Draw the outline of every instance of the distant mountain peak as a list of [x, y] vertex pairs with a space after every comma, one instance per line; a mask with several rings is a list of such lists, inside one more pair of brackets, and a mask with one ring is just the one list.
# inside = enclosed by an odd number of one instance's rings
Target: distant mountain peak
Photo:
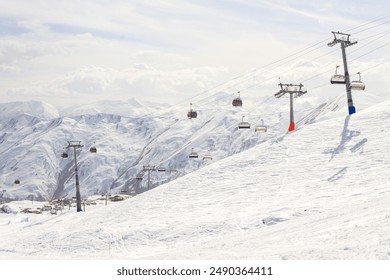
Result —
[[39, 118], [39, 119], [48, 120], [59, 117], [59, 113], [57, 109], [51, 105], [45, 102], [32, 100], [30, 101], [20, 101], [5, 103], [0, 103], [0, 116], [2, 120], [6, 120], [14, 118], [23, 115], [28, 115]]

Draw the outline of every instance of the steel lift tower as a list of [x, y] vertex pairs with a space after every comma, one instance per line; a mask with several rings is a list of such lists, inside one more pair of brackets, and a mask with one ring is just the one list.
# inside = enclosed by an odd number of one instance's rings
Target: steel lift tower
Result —
[[290, 123], [289, 127], [288, 132], [291, 132], [295, 130], [294, 114], [293, 105], [293, 100], [294, 96], [296, 98], [302, 96], [302, 95], [307, 93], [307, 91], [303, 89], [303, 85], [301, 84], [298, 85], [294, 84], [282, 84], [280, 81], [279, 85], [281, 89], [279, 92], [274, 95], [277, 99], [283, 96], [288, 93], [290, 94]]
[[176, 169], [166, 168], [161, 166], [157, 168], [156, 166], [152, 165], [144, 165], [142, 170], [142, 174], [138, 175], [138, 180], [142, 180], [143, 178], [144, 173], [147, 172], [147, 190], [150, 190], [151, 186], [151, 172], [157, 171], [160, 172], [177, 172], [177, 170]]
[[345, 49], [348, 47], [357, 43], [357, 41], [351, 42], [350, 39], [350, 34], [340, 33], [342, 32], [336, 32], [332, 31], [332, 32], [334, 36], [334, 40], [327, 45], [330, 47], [332, 47], [337, 44], [340, 43], [342, 52], [344, 69], [344, 81], [338, 81], [337, 83], [345, 84], [346, 86], [348, 109], [349, 115], [355, 114], [356, 110], [353, 104], [352, 96], [351, 91], [351, 86], [347, 62], [346, 53]]
[[81, 141], [68, 141], [68, 145], [67, 148], [73, 148], [74, 159], [75, 165], [75, 171], [76, 191], [76, 210], [77, 212], [81, 212], [82, 211], [81, 202], [81, 198], [79, 182], [78, 168], [77, 157], [77, 149], [81, 149], [83, 146], [82, 144], [81, 146]]

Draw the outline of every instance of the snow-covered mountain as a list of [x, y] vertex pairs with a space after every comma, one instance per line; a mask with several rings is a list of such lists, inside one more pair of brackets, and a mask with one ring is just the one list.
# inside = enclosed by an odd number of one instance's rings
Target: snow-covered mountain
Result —
[[0, 103], [0, 116], [2, 124], [12, 119], [16, 119], [22, 116], [29, 116], [44, 120], [48, 120], [59, 117], [59, 113], [57, 109], [51, 105], [47, 103], [38, 101], [32, 101], [26, 102], [18, 101], [20, 102]]
[[[65, 150], [70, 140], [79, 140], [85, 147], [78, 152], [79, 171], [82, 196], [87, 197], [93, 194], [108, 193], [119, 193], [136, 187], [137, 194], [147, 189], [146, 179], [140, 182], [135, 177], [144, 175], [143, 166], [165, 167], [168, 172], [152, 172], [152, 187], [198, 169], [210, 163], [202, 160], [203, 156], [210, 153], [215, 161], [247, 149], [278, 134], [281, 126], [281, 115], [271, 115], [269, 111], [261, 116], [273, 128], [267, 134], [256, 135], [253, 129], [246, 131], [238, 130], [237, 126], [242, 114], [254, 124], [260, 123], [260, 115], [250, 115], [248, 110], [231, 108], [231, 95], [224, 93], [220, 93], [196, 103], [199, 118], [190, 120], [186, 118], [187, 106], [169, 107], [163, 104], [142, 105], [134, 99], [127, 102], [102, 102], [57, 112], [46, 104], [37, 102], [25, 102], [2, 104], [0, 150], [1, 158], [0, 183], [7, 191], [4, 197], [11, 199], [23, 199], [33, 196], [39, 200], [48, 200], [74, 197], [74, 167], [72, 150]], [[188, 156], [192, 149], [199, 154], [199, 159], [189, 160]], [[88, 153], [90, 146], [97, 146], [98, 154]], [[62, 160], [61, 155], [64, 151], [68, 152], [70, 156], [67, 160]], [[13, 184], [17, 178], [21, 184]]]
[[[199, 100], [193, 104], [193, 109], [198, 111], [198, 118], [189, 120], [186, 116], [189, 105], [184, 104], [169, 106], [165, 104], [148, 104], [144, 105], [133, 99], [126, 102], [112, 101], [94, 103], [82, 106], [64, 109], [59, 112], [50, 105], [37, 101], [1, 104], [0, 139], [0, 183], [6, 191], [4, 197], [8, 199], [23, 199], [34, 197], [38, 200], [51, 200], [61, 198], [70, 198], [75, 195], [74, 166], [72, 150], [66, 150], [69, 141], [74, 140], [80, 141], [84, 148], [78, 151], [78, 157], [81, 193], [84, 198], [95, 194], [130, 192], [140, 193], [148, 189], [186, 174], [208, 165], [210, 161], [202, 160], [203, 156], [210, 154], [217, 161], [250, 148], [265, 141], [277, 138], [284, 134], [288, 126], [288, 99], [276, 99], [272, 96], [254, 99], [246, 98], [242, 108], [232, 108], [232, 94], [220, 92]], [[297, 124], [299, 128], [317, 121], [344, 114], [345, 98], [341, 96], [301, 99], [296, 100], [295, 108]], [[143, 170], [144, 166], [160, 167], [165, 168], [166, 172], [151, 172], [152, 181], [148, 183], [148, 174]], [[267, 133], [254, 133], [254, 126], [261, 124], [261, 118], [269, 128]], [[366, 94], [363, 99], [364, 107], [377, 102], [377, 97]], [[238, 129], [238, 124], [243, 118], [252, 124], [252, 128], [248, 130]], [[188, 155], [192, 150], [199, 154], [199, 159], [189, 159]], [[96, 146], [98, 152], [94, 154], [88, 153], [91, 146]], [[67, 152], [70, 157], [65, 160], [61, 158], [62, 152]], [[136, 180], [137, 176], [143, 176], [144, 180]], [[15, 180], [19, 180], [21, 184], [14, 184]]]
[[76, 106], [68, 107], [61, 109], [59, 113], [62, 116], [68, 116], [93, 115], [101, 113], [117, 115], [125, 117], [135, 117], [142, 116], [153, 113], [154, 111], [163, 109], [168, 106], [167, 104], [149, 103], [142, 104], [133, 98], [126, 101], [108, 100], [104, 101], [100, 101], [88, 104], [84, 104]]
[[[58, 141], [66, 135], [64, 127], [72, 127], [76, 137], [90, 145], [94, 142], [100, 147], [97, 156], [80, 151], [80, 158], [84, 169], [82, 186], [86, 188], [90, 180], [100, 181], [111, 180], [106, 186], [120, 188], [128, 176], [139, 171], [133, 163], [175, 164], [181, 171], [189, 174], [124, 201], [87, 207], [86, 212], [76, 213], [74, 208], [59, 215], [18, 213], [18, 204], [9, 204], [8, 214], [0, 215], [2, 238], [0, 242], [1, 256], [7, 258], [31, 257], [36, 258], [88, 258], [179, 259], [235, 259], [239, 258], [266, 259], [390, 259], [389, 172], [390, 158], [386, 156], [390, 143], [386, 140], [390, 135], [389, 112], [390, 100], [365, 107], [358, 107], [358, 113], [346, 117], [345, 98], [320, 103], [305, 111], [297, 101], [296, 108], [300, 126], [296, 132], [287, 134], [286, 112], [271, 115], [264, 110], [262, 116], [270, 125], [269, 133], [260, 135], [236, 129], [237, 119], [241, 114], [230, 109], [222, 111], [219, 106], [204, 104], [197, 120], [179, 118], [185, 111], [178, 113], [169, 112], [164, 116], [134, 119], [105, 114], [57, 119], [45, 123], [44, 127], [37, 136], [47, 133]], [[202, 161], [189, 161], [187, 157], [191, 146], [200, 151], [210, 149], [218, 160], [207, 164]], [[256, 109], [284, 107], [289, 101], [262, 101]], [[94, 127], [94, 139], [81, 138], [84, 132]], [[360, 104], [376, 103], [368, 94], [361, 98]], [[19, 167], [24, 158], [14, 153], [14, 166]], [[47, 142], [38, 147], [49, 153], [51, 145]], [[58, 170], [65, 170], [67, 163], [57, 163]], [[53, 162], [62, 148], [58, 142]], [[115, 166], [112, 170], [121, 170], [114, 175], [106, 165]], [[64, 191], [70, 191], [70, 185], [65, 184]], [[48, 169], [50, 162], [42, 158]]]

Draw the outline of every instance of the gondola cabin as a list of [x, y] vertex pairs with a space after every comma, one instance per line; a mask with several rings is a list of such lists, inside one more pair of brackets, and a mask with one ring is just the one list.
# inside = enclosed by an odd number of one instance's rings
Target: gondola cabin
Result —
[[194, 152], [193, 148], [190, 154], [189, 153], [189, 158], [193, 159], [198, 158], [198, 154], [195, 152]]
[[18, 179], [17, 178], [14, 182], [14, 184], [20, 184], [20, 180]]
[[196, 118], [197, 118], [197, 112], [196, 111], [190, 110], [187, 114], [187, 116], [189, 119]]
[[191, 106], [192, 106], [192, 103], [190, 103], [190, 109], [187, 114], [187, 116], [189, 119], [196, 118], [197, 118], [197, 112], [193, 110]]
[[93, 146], [93, 147], [90, 148], [90, 153], [97, 153], [97, 148]]
[[68, 153], [67, 152], [63, 152], [61, 155], [62, 160], [63, 159], [67, 159], [68, 157]]
[[233, 99], [232, 104], [234, 107], [242, 107], [242, 101], [240, 97]]
[[242, 107], [242, 103], [243, 104], [241, 99], [240, 96], [240, 91], [238, 91], [238, 97], [234, 99], [233, 99], [232, 103], [233, 107]]

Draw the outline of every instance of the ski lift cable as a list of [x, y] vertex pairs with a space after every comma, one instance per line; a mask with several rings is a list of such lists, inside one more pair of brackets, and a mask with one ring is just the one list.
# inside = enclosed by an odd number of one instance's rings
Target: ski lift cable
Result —
[[[159, 110], [158, 113], [162, 113], [167, 110], [175, 107], [191, 100], [196, 100], [196, 98], [204, 95], [226, 84], [225, 90], [237, 86], [237, 84], [245, 81], [240, 80], [239, 82], [233, 85], [228, 85], [233, 81], [245, 76], [249, 74], [247, 72], [236, 76], [227, 81], [223, 82], [205, 90], [197, 94], [185, 99], [178, 102], [163, 110]], [[251, 74], [255, 73], [260, 70], [267, 71], [266, 67], [276, 64], [299, 54], [307, 50], [311, 51], [306, 52], [293, 59], [296, 59], [305, 55], [310, 52], [322, 47], [323, 43], [329, 40], [329, 38], [325, 39], [327, 40], [323, 40], [295, 52], [283, 58], [267, 64], [261, 67], [251, 70]], [[144, 116], [150, 116], [157, 115], [157, 112], [154, 112]], [[278, 66], [286, 64], [292, 61], [291, 59]], [[246, 80], [253, 78], [253, 76], [251, 75], [246, 78]], [[318, 46], [316, 49], [310, 50], [312, 48], [316, 46]]]
[[[284, 62], [278, 66], [280, 67], [290, 62], [295, 59], [302, 57], [315, 50], [324, 46], [320, 45], [329, 40], [329, 36], [326, 40], [323, 40], [295, 52], [285, 57], [272, 62], [267, 64], [262, 67], [251, 70], [251, 74], [255, 73], [260, 70], [270, 70], [265, 68], [276, 64], [282, 62]], [[164, 109], [153, 112], [144, 116], [151, 116], [159, 114], [163, 114], [166, 111], [182, 104], [191, 100], [196, 100], [196, 98], [204, 95], [226, 84], [225, 90], [237, 85], [238, 84], [232, 85], [227, 85], [230, 83], [240, 78], [245, 77], [249, 73], [245, 73], [236, 76], [224, 82], [218, 84], [201, 92], [190, 97], [180, 101]], [[389, 16], [387, 14], [386, 16], [374, 19], [368, 22], [348, 30], [349, 31], [354, 30], [385, 18]], [[386, 21], [377, 25], [367, 28], [355, 33], [355, 34], [360, 33], [366, 30], [378, 27], [387, 23], [390, 21]], [[250, 76], [247, 77], [247, 80], [254, 77]], [[293, 59], [289, 59], [295, 56], [298, 56]], [[286, 71], [280, 74], [283, 74], [291, 70]], [[239, 83], [245, 82], [240, 80]], [[256, 86], [254, 85], [248, 88]], [[321, 46], [314, 48], [319, 45]], [[275, 76], [280, 76], [279, 74]], [[276, 68], [277, 66], [273, 67]]]
[[[318, 73], [318, 74], [311, 76], [308, 78], [304, 80], [302, 80], [302, 82], [306, 82], [315, 78], [322, 75], [323, 74], [327, 73], [331, 70], [329, 66], [333, 66], [335, 62], [330, 62], [320, 68], [321, 69], [325, 68], [326, 66], [326, 70]], [[318, 72], [316, 71], [318, 70], [314, 71], [314, 72]]]
[[[390, 16], [390, 14], [388, 13], [383, 15], [382, 15], [374, 18], [368, 22], [367, 22], [356, 27], [352, 28], [348, 30], [345, 31], [348, 32], [349, 32], [353, 30], [358, 29], [364, 26], [377, 22]], [[360, 32], [362, 32], [361, 30]]]
[[[275, 61], [263, 66], [264, 67], [257, 68], [251, 71], [252, 73], [247, 77], [238, 81], [239, 82], [232, 84], [228, 84], [232, 81], [240, 77], [244, 77], [248, 74], [241, 75], [234, 78], [228, 81], [217, 86], [225, 85], [227, 85], [220, 90], [227, 90], [234, 87], [238, 87], [238, 85], [243, 83], [249, 80], [254, 78], [255, 76], [253, 73], [258, 74], [257, 72], [260, 70], [263, 72], [269, 71], [277, 68], [278, 67], [285, 65], [314, 51], [325, 46], [321, 45], [302, 54], [296, 57], [283, 62], [283, 63], [279, 65], [275, 65], [276, 64], [294, 56], [300, 53], [313, 47], [323, 43], [329, 40], [330, 39], [327, 39], [312, 45], [313, 46], [307, 47], [297, 52], [287, 56], [282, 59]], [[265, 67], [272, 66], [270, 65], [274, 65], [275, 66], [274, 67], [270, 69]]]
[[[326, 67], [328, 67], [328, 69], [325, 71], [319, 73], [302, 81], [303, 82], [305, 82], [323, 74], [329, 71], [329, 64], [330, 65], [334, 63], [335, 62], [331, 62], [321, 67], [320, 69], [322, 69]], [[326, 83], [310, 88], [310, 90], [321, 88], [328, 85], [330, 83]], [[387, 62], [383, 62], [377, 65], [361, 71], [360, 72], [366, 71], [369, 69], [377, 67], [390, 61], [385, 61]], [[253, 110], [251, 110], [246, 114], [249, 115], [253, 115]], [[257, 84], [254, 85], [244, 89], [243, 90], [259, 85]], [[250, 105], [248, 105], [256, 110], [258, 109]], [[286, 70], [288, 71], [284, 71], [283, 73], [290, 71], [291, 70]], [[269, 79], [265, 80], [260, 83], [263, 83]], [[272, 77], [273, 78], [276, 76]]]
[[[359, 72], [368, 71], [370, 69], [374, 68], [389, 62], [390, 60], [388, 61], [386, 61], [374, 66], [373, 66]], [[312, 90], [324, 87], [328, 85], [328, 83], [327, 83], [314, 87], [309, 90]], [[244, 115], [250, 116], [249, 115], [255, 116], [259, 116], [259, 114], [253, 114], [252, 111], [254, 110], [249, 110], [251, 111], [246, 111], [248, 112]], [[255, 110], [258, 110], [258, 108], [253, 107], [255, 106], [249, 106], [251, 107]], [[374, 51], [380, 48], [373, 49], [370, 53]], [[232, 124], [229, 128], [236, 125], [234, 125]], [[316, 76], [320, 75], [322, 73], [315, 75]], [[386, 44], [386, 45], [390, 44], [390, 43]], [[386, 46], [384, 45], [385, 46], [380, 46], [382, 47]], [[324, 65], [323, 67], [325, 67]], [[309, 80], [308, 78], [307, 80]]]
[[[217, 88], [225, 84], [226, 84], [226, 87], [224, 87], [224, 90], [226, 90], [233, 87], [238, 85], [238, 83], [237, 83], [233, 85], [228, 85], [228, 83], [246, 75], [248, 74], [243, 74], [245, 75], [241, 75], [237, 76], [226, 82], [221, 83], [211, 88], [204, 91], [200, 94], [191, 97], [177, 103], [170, 107], [169, 109], [176, 106], [181, 104], [186, 101], [188, 102], [189, 101], [195, 97], [198, 97], [207, 93], [212, 90]], [[270, 78], [264, 79], [260, 84], [279, 76], [282, 74], [286, 73], [293, 70], [294, 69], [289, 69], [285, 71], [274, 76]], [[324, 55], [318, 56], [320, 57], [314, 58], [317, 59], [323, 57], [337, 50], [333, 50], [328, 53]], [[249, 79], [254, 78], [250, 76], [244, 80], [240, 80], [239, 83], [242, 83]], [[255, 86], [259, 85], [259, 83], [257, 83], [253, 85], [243, 89], [243, 90], [251, 88]], [[252, 73], [257, 71], [261, 69], [255, 69], [251, 71]], [[287, 63], [293, 61], [291, 60], [288, 61], [284, 63]], [[312, 50], [304, 54], [312, 52], [314, 50]], [[297, 56], [295, 59], [298, 58]], [[149, 115], [153, 115], [153, 112], [152, 114]], [[281, 66], [284, 64], [280, 65]], [[308, 80], [311, 78], [307, 79]]]
[[[328, 69], [324, 71], [310, 77], [304, 80], [302, 80], [302, 82], [306, 82], [327, 72], [328, 72]], [[390, 44], [390, 43], [387, 43], [365, 54], [358, 57], [353, 60], [351, 60], [351, 62], [355, 61], [355, 60], [371, 53], [378, 49], [379, 49], [385, 46]], [[324, 65], [317, 70], [315, 71], [317, 71], [324, 68], [329, 66], [330, 65], [335, 63], [335, 60], [334, 62], [330, 62]], [[292, 70], [293, 69], [290, 69], [281, 73], [279, 74], [283, 74]], [[259, 84], [255, 84], [255, 85], [249, 87], [244, 89], [244, 90], [259, 85]], [[263, 81], [260, 84], [265, 82], [266, 81], [268, 81], [268, 79]], [[314, 59], [317, 59], [319, 58], [323, 56], [321, 56], [316, 58]], [[276, 75], [271, 78], [274, 78], [278, 75]], [[388, 30], [387, 32], [389, 32]], [[361, 70], [360, 72], [362, 72]]]
[[[367, 72], [370, 70], [385, 64], [390, 62], [390, 59], [387, 60], [382, 62], [367, 68], [359, 71], [360, 73]], [[327, 83], [320, 84], [320, 85], [308, 88], [308, 90], [311, 90], [309, 91], [316, 89], [324, 87], [329, 85], [328, 81]]]
[[[390, 30], [385, 30], [374, 35], [364, 38], [364, 40], [367, 39], [378, 36], [377, 38], [364, 45], [359, 48], [354, 50], [351, 52], [349, 53], [353, 53], [376, 41], [377, 40], [386, 36], [389, 34], [390, 34]], [[305, 82], [314, 78], [326, 72], [325, 71], [318, 74], [308, 78], [302, 81], [303, 82]], [[317, 71], [333, 63], [331, 62], [328, 63], [317, 70], [315, 71]], [[374, 20], [370, 22], [362, 25], [360, 26], [364, 26], [373, 22], [377, 21], [378, 20]], [[388, 15], [378, 18], [381, 19], [388, 17]], [[326, 55], [324, 55], [313, 59], [314, 60], [318, 59], [324, 56]], [[377, 25], [379, 26], [383, 24], [385, 24], [384, 23]], [[357, 29], [355, 28], [354, 28], [350, 30]], [[333, 50], [336, 51], [336, 50], [337, 49]], [[387, 23], [386, 21], [385, 23]], [[326, 71], [328, 71], [327, 69]], [[382, 36], [379, 36], [380, 35]]]
[[[294, 56], [307, 50], [310, 50], [310, 51], [308, 52], [306, 52], [302, 55], [306, 55], [306, 54], [322, 47], [323, 47], [323, 43], [327, 42], [330, 39], [328, 38], [326, 39], [321, 41], [311, 45], [311, 46], [304, 48], [301, 50], [297, 52], [287, 56], [283, 58], [268, 64], [265, 65], [261, 68], [264, 68], [280, 62], [284, 60], [288, 59]], [[313, 47], [317, 46], [318, 44], [319, 46], [311, 50], [309, 49], [313, 48]], [[289, 62], [292, 60], [287, 60], [289, 61], [282, 63], [284, 64]]]
[[[387, 16], [382, 16], [371, 21], [367, 23], [361, 25], [357, 27], [353, 28], [349, 30], [348, 31], [360, 28], [361, 27], [372, 23], [382, 19], [387, 18], [390, 14], [385, 15]], [[387, 30], [366, 38], [363, 39], [366, 39], [378, 36], [379, 35], [383, 34], [384, 35], [380, 36], [374, 40], [374, 41], [379, 39], [383, 37], [388, 35], [390, 32], [390, 30]], [[324, 55], [317, 57], [312, 60], [315, 60], [321, 58], [333, 52], [337, 51], [336, 49]], [[354, 52], [360, 49], [373, 42], [373, 41], [370, 41], [370, 43], [366, 44], [363, 46], [353, 51]], [[310, 80], [311, 79], [315, 77], [320, 75], [321, 73], [305, 80], [304, 81]], [[374, 27], [377, 27], [389, 22], [390, 22], [390, 21], [386, 21], [386, 22], [380, 24]], [[244, 88], [244, 90], [255, 86], [257, 85], [254, 85], [247, 88]], [[322, 67], [325, 67], [331, 63], [329, 63], [326, 65]], [[365, 31], [363, 30], [359, 32], [358, 33]], [[282, 74], [286, 73], [284, 72], [280, 73]], [[263, 83], [264, 81], [260, 82]], [[321, 66], [320, 70], [322, 68]], [[289, 71], [288, 69], [287, 73]], [[273, 78], [276, 76], [272, 77]]]
[[[307, 54], [312, 52], [318, 49], [320, 47], [313, 49], [300, 56], [293, 58], [287, 61], [282, 64], [278, 65], [276, 65], [272, 68], [264, 69], [264, 72], [269, 71], [271, 71], [277, 68], [285, 65], [291, 62], [295, 61], [300, 58]], [[337, 50], [333, 50], [328, 53], [324, 55], [322, 55], [314, 59], [317, 59], [325, 56]], [[254, 77], [248, 77], [248, 78], [242, 81], [240, 81], [240, 83], [244, 82]], [[226, 88], [228, 89], [234, 86], [237, 86], [237, 84], [236, 84]], [[253, 86], [251, 86], [247, 88], [243, 88], [245, 89], [243, 90], [251, 88]], [[275, 75], [278, 76], [280, 76], [280, 74]], [[290, 71], [292, 70], [288, 70], [286, 71]], [[270, 79], [265, 80], [266, 81]], [[281, 73], [282, 74], [285, 72]], [[323, 47], [322, 45], [321, 47]], [[273, 76], [272, 78], [274, 78]]]
[[[387, 35], [390, 32], [387, 30], [382, 32], [381, 32], [373, 36], [368, 37], [366, 38], [370, 38], [374, 37], [379, 36], [376, 40], [377, 40]], [[388, 17], [386, 16], [361, 25], [355, 28], [349, 30], [359, 29], [357, 28], [370, 24], [379, 20]], [[311, 88], [311, 90], [312, 90], [327, 86], [330, 83], [325, 83], [318, 86]], [[360, 31], [357, 33], [360, 33], [366, 30], [374, 28], [382, 25], [388, 23], [386, 22], [385, 22], [378, 25]], [[307, 81], [312, 79], [326, 72], [322, 72], [320, 73], [315, 75], [303, 81]], [[281, 75], [276, 75], [272, 77], [264, 80], [259, 84], [261, 84], [267, 81]], [[322, 69], [329, 66], [329, 65], [334, 63], [335, 62], [330, 62], [320, 68], [321, 69]], [[256, 84], [243, 89], [241, 90], [245, 90], [253, 87], [259, 85], [257, 82]], [[282, 74], [283, 74], [292, 70], [292, 68], [281, 73]], [[327, 54], [323, 55], [319, 56], [321, 57], [314, 58], [316, 59], [320, 58], [324, 56], [329, 55]], [[312, 52], [314, 50], [311, 50], [304, 54], [305, 55], [308, 53]], [[370, 53], [374, 51], [380, 48], [373, 49]], [[252, 110], [250, 111], [249, 111], [248, 115], [251, 115]], [[389, 61], [379, 64], [381, 65], [388, 62]], [[369, 44], [365, 44], [365, 45], [360, 48], [362, 48]], [[334, 50], [329, 53], [331, 53], [337, 50]], [[287, 63], [291, 61], [291, 60], [288, 61], [284, 63]], [[297, 59], [299, 57], [297, 57], [293, 59]], [[369, 69], [373, 68], [375, 67], [371, 67]], [[368, 71], [366, 70], [368, 69], [364, 70], [362, 71]], [[326, 73], [328, 70], [327, 68]], [[257, 111], [257, 108], [253, 108], [256, 109]], [[275, 68], [277, 67], [276, 65]]]
[[[244, 90], [252, 88], [260, 85], [268, 81], [279, 77], [288, 72], [295, 70], [294, 68], [291, 68], [284, 71], [274, 75], [271, 77], [267, 78], [259, 83], [254, 84], [248, 87], [243, 89]], [[315, 60], [321, 58], [332, 53], [339, 50], [335, 49], [334, 49], [325, 54], [317, 57], [312, 60]], [[320, 67], [317, 71], [323, 68], [328, 66], [329, 64], [333, 64], [336, 62], [334, 61], [332, 62], [330, 62], [325, 65]], [[301, 82], [306, 81], [312, 79], [310, 78], [306, 79]], [[316, 76], [318, 76], [317, 74]]]
[[[280, 65], [273, 66], [275, 67], [273, 68], [279, 67], [290, 62], [307, 54], [313, 51], [323, 47], [323, 43], [329, 40], [329, 38], [326, 38], [328, 39], [316, 43], [302, 49], [283, 58], [267, 64], [259, 68], [256, 68], [256, 71], [261, 70], [265, 71], [269, 71], [271, 69], [267, 68], [265, 68], [274, 65], [278, 63], [284, 61], [284, 62]], [[310, 50], [299, 56], [295, 58], [291, 59], [288, 58], [290, 58], [299, 54], [307, 50]], [[310, 49], [316, 46], [318, 45], [320, 45], [319, 46], [311, 50]], [[283, 60], [289, 59], [290, 60], [286, 61]], [[253, 77], [249, 77], [247, 79], [251, 78]], [[232, 87], [234, 86], [230, 86], [229, 88]]]
[[[359, 41], [365, 41], [365, 40], [373, 38], [380, 35], [385, 34], [382, 36], [388, 35], [386, 34], [390, 33], [390, 30], [388, 29], [384, 31], [382, 31], [373, 35], [367, 37], [359, 38]], [[378, 37], [380, 38], [383, 36]]]
[[385, 32], [387, 33], [380, 36], [375, 39], [371, 40], [367, 43], [349, 52], [349, 55], [354, 53], [360, 50], [365, 48], [366, 46], [376, 42], [378, 40], [390, 34], [390, 30], [388, 30]]
[[[274, 78], [292, 70], [293, 69], [289, 69], [285, 71], [268, 79], [262, 81], [262, 82], [255, 84], [243, 89], [243, 90], [247, 89], [260, 85], [266, 81], [267, 81], [270, 79]], [[328, 70], [329, 69], [325, 70], [327, 71], [321, 72], [302, 81], [303, 82], [309, 81], [310, 80], [321, 75], [322, 74], [327, 72]], [[336, 62], [329, 62], [318, 69], [314, 72], [320, 71], [319, 70], [324, 68]], [[335, 49], [330, 52], [324, 55], [322, 55], [313, 59], [314, 60], [318, 59], [327, 55], [335, 51], [339, 51], [336, 49]], [[358, 57], [355, 60], [376, 50], [389, 44], [389, 43], [377, 48], [373, 50], [368, 53]], [[390, 32], [388, 29], [385, 34], [381, 36], [376, 39], [377, 40], [389, 34], [390, 34]], [[369, 44], [366, 44], [360, 48], [359, 49], [363, 48], [364, 47]], [[384, 33], [385, 32], [382, 32], [378, 34]], [[379, 34], [374, 35], [376, 36]], [[356, 50], [352, 51], [355, 52]], [[353, 61], [354, 60], [350, 61], [353, 62]]]
[[371, 29], [379, 27], [383, 25], [385, 25], [389, 23], [390, 23], [390, 19], [389, 21], [386, 21], [374, 26], [369, 27], [365, 29], [361, 30], [357, 32], [354, 32], [354, 35], [364, 32]]
[[324, 83], [320, 85], [313, 87], [312, 87], [307, 90], [313, 90], [324, 87], [330, 85], [330, 83], [328, 82], [326, 83]]
[[[307, 50], [311, 51], [309, 51], [293, 59], [283, 62], [284, 63], [278, 66], [280, 66], [284, 64], [286, 64], [296, 59], [322, 47], [323, 47], [323, 43], [329, 40], [329, 38], [326, 39], [311, 45], [312, 46], [306, 47], [283, 58], [272, 62], [265, 65], [251, 70], [249, 76], [243, 80], [239, 80], [238, 83], [231, 85], [228, 84], [238, 79], [247, 76], [248, 74], [247, 72], [236, 76], [227, 81], [221, 83], [217, 85], [203, 91], [202, 92], [191, 97], [181, 101], [172, 106], [173, 107], [189, 101], [192, 100], [196, 100], [196, 98], [202, 96], [207, 93], [215, 89], [224, 85], [226, 85], [227, 86], [222, 89], [226, 90], [233, 87], [242, 82], [251, 79], [255, 75], [252, 75], [260, 70], [266, 71], [270, 70], [265, 68], [267, 67], [276, 64], [299, 54]], [[310, 50], [312, 48], [316, 46], [318, 45], [320, 45], [319, 46], [311, 50]]]
[[[390, 58], [389, 60], [383, 62], [376, 65], [370, 67], [361, 71], [360, 70], [360, 74], [362, 72], [367, 72], [369, 70], [379, 66], [387, 63], [390, 62]], [[313, 90], [317, 89], [322, 88], [329, 85], [328, 81], [327, 83], [324, 83], [314, 87], [309, 87], [311, 88], [305, 87], [308, 88], [309, 91]], [[249, 113], [246, 115], [254, 115], [250, 113]], [[254, 108], [257, 110], [258, 110], [258, 108]], [[317, 77], [319, 75], [318, 73]], [[322, 74], [321, 72], [320, 74]]]
[[382, 45], [366, 53], [354, 58], [349, 62], [353, 62], [360, 58], [375, 52], [375, 51], [384, 47], [388, 45], [390, 45], [390, 42], [387, 43]]
[[[287, 61], [284, 61], [285, 60], [290, 58], [309, 49], [310, 51], [309, 51], [303, 54], [302, 56], [307, 54], [313, 51], [318, 48], [311, 50], [310, 50], [310, 49], [318, 45], [320, 45], [321, 48], [323, 43], [329, 40], [329, 38], [326, 38], [328, 39], [316, 43], [311, 45], [311, 46], [304, 48], [294, 53], [283, 58], [265, 65], [262, 67], [263, 69], [266, 67], [276, 64], [283, 61], [285, 62], [282, 65], [292, 61], [291, 59]], [[349, 31], [353, 30], [358, 29], [369, 24], [373, 23], [388, 17], [390, 14], [387, 14], [384, 16], [377, 17], [370, 21], [366, 23], [360, 25], [354, 28], [347, 30]], [[358, 32], [356, 33], [360, 33], [366, 30], [374, 28], [390, 22], [390, 21], [386, 21], [377, 25], [376, 26], [365, 29]], [[229, 83], [231, 81], [240, 77], [244, 77], [246, 75], [244, 74], [236, 77], [231, 80], [227, 81], [226, 83], [222, 83], [221, 85]], [[237, 85], [237, 84], [225, 88], [225, 90]], [[256, 68], [258, 69], [252, 70], [252, 72], [260, 70], [261, 68]], [[300, 58], [301, 56], [300, 56], [295, 58], [294, 59]], [[249, 79], [253, 77], [251, 77], [246, 78]], [[244, 81], [240, 81], [241, 84]], [[274, 67], [275, 68], [278, 66]]]
[[[329, 70], [325, 70], [327, 71], [321, 72], [302, 81], [303, 82], [309, 81], [310, 80], [321, 75], [322, 74], [326, 73]], [[370, 42], [362, 46], [362, 47], [352, 51], [351, 53], [350, 51], [350, 54], [355, 52], [360, 49], [363, 48], [373, 42], [374, 41], [370, 41]], [[389, 34], [390, 34], [390, 30], [385, 31], [387, 32], [382, 32], [378, 34], [385, 33], [387, 33], [381, 36], [376, 39], [377, 40]], [[333, 63], [331, 62], [327, 64], [320, 68], [320, 69], [324, 67], [326, 67], [331, 64]], [[379, 34], [374, 35], [376, 36]], [[354, 60], [350, 61], [353, 62], [353, 61]]]
[[372, 69], [380, 66], [390, 62], [390, 58], [389, 60], [385, 61], [370, 67], [360, 71], [361, 73], [366, 72]]

